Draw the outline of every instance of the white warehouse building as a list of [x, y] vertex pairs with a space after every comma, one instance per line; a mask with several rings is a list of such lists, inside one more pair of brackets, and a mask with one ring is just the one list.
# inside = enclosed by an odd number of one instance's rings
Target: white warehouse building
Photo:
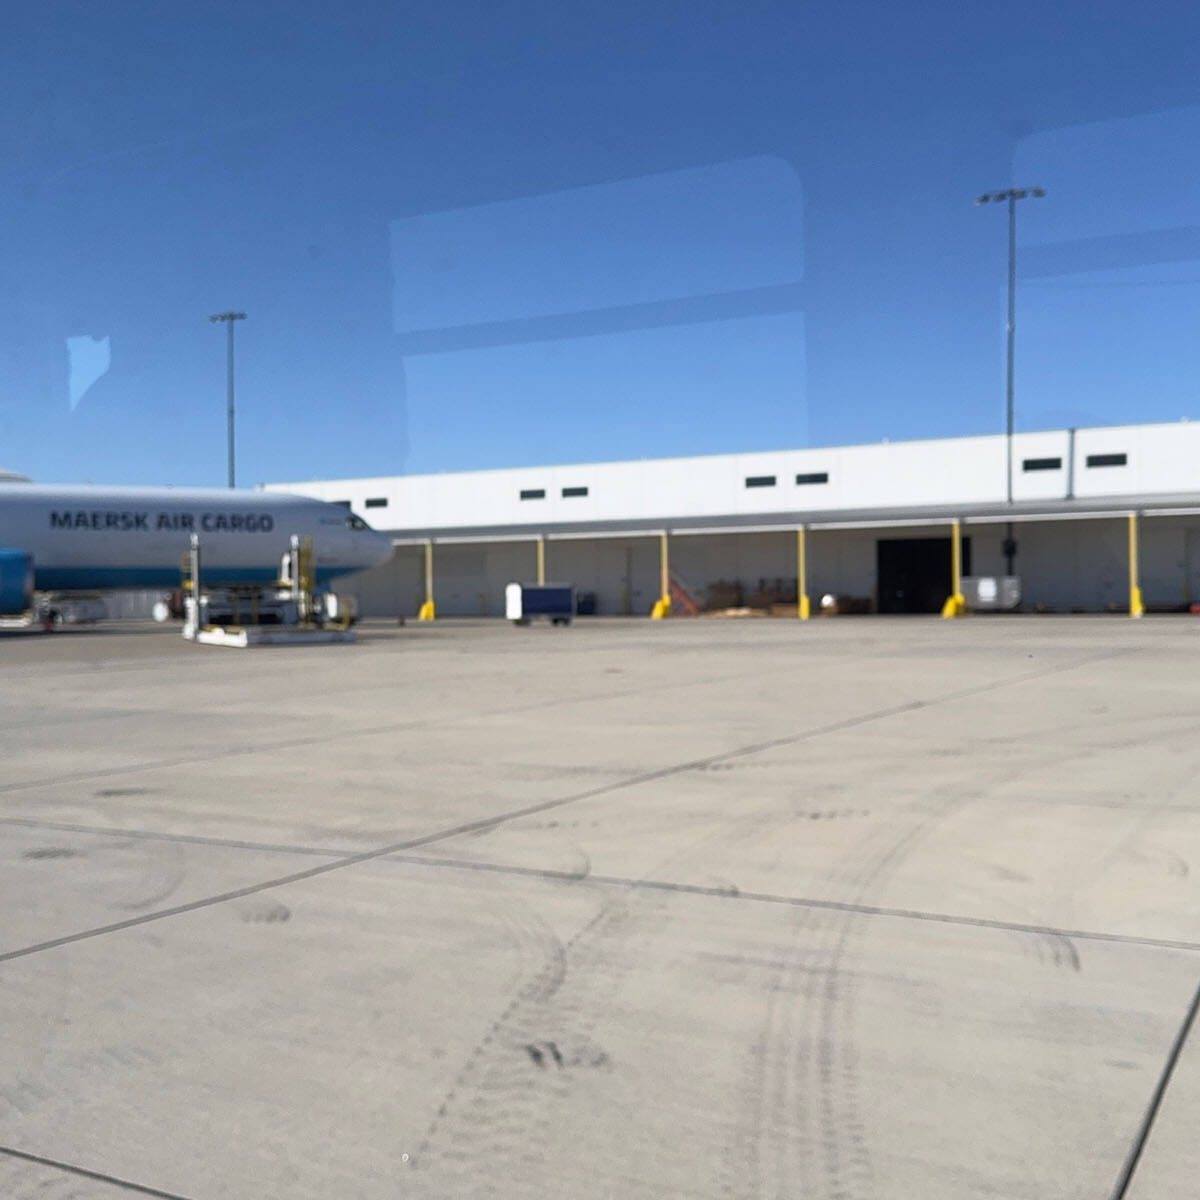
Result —
[[795, 605], [798, 590], [814, 597], [837, 596], [844, 611], [937, 612], [953, 590], [951, 545], [957, 532], [964, 576], [1008, 575], [1010, 552], [1025, 611], [1128, 611], [1135, 584], [1148, 610], [1185, 610], [1200, 598], [1200, 424], [1184, 423], [1018, 433], [1011, 442], [1002, 435], [668, 459], [274, 484], [268, 487], [341, 503], [396, 541], [394, 560], [346, 583], [364, 616], [411, 616], [431, 597], [438, 617], [502, 615], [506, 583], [544, 579], [575, 584], [585, 613], [647, 615], [669, 577], [676, 608]]

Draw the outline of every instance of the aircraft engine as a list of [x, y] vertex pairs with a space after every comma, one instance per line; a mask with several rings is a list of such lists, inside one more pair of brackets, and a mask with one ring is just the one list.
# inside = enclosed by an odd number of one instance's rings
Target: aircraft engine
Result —
[[20, 550], [0, 547], [0, 615], [20, 615], [31, 609], [33, 604], [34, 576], [32, 555]]

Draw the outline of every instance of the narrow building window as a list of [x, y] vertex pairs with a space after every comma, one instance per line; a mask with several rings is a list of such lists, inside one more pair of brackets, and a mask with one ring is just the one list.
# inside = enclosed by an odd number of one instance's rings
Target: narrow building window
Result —
[[584, 486], [577, 486], [575, 487], [566, 487], [562, 488], [562, 497], [567, 498], [588, 497], [588, 487]]
[[335, 500], [333, 503], [346, 509], [350, 509], [353, 503], [349, 500]]
[[385, 496], [365, 499], [365, 508], [384, 508], [388, 506], [388, 500]]
[[797, 485], [822, 484], [827, 484], [829, 477], [827, 472], [816, 472], [812, 473], [796, 474], [795, 481]]
[[745, 478], [745, 488], [772, 487], [776, 486], [776, 476], [772, 475], [765, 475], [763, 476], [751, 476]]
[[520, 492], [520, 498], [522, 501], [529, 500], [539, 500], [545, 498], [545, 489], [522, 489]]
[[1086, 459], [1086, 467], [1114, 467], [1127, 465], [1127, 455], [1123, 453], [1108, 453], [1106, 454], [1096, 454], [1088, 455]]
[[1062, 459], [1059, 457], [1047, 457], [1045, 458], [1032, 458], [1023, 460], [1023, 470], [1027, 472], [1035, 471], [1054, 470], [1062, 469]]

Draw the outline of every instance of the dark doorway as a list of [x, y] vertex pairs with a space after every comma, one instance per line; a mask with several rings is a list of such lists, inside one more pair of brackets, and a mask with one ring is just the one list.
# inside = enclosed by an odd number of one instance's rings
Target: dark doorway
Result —
[[[878, 539], [877, 547], [878, 612], [883, 613], [938, 613], [951, 591], [951, 538], [941, 538]], [[962, 538], [962, 575], [970, 574], [970, 538]]]

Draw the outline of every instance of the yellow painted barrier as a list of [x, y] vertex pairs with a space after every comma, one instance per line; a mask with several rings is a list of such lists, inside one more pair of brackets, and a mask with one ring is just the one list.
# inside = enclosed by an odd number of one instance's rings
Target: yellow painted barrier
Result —
[[1130, 513], [1128, 519], [1129, 545], [1129, 608], [1131, 618], [1139, 618], [1144, 615], [1145, 609], [1139, 582], [1138, 517], [1137, 513]]
[[962, 592], [961, 573], [961, 548], [960, 523], [957, 519], [952, 522], [951, 553], [951, 593], [942, 607], [941, 614], [942, 618], [954, 618], [964, 615], [966, 611], [966, 601]]
[[947, 598], [941, 610], [941, 616], [944, 618], [952, 618], [964, 615], [966, 611], [966, 605], [965, 596], [960, 593], [955, 593]]
[[802, 526], [797, 529], [797, 590], [798, 600], [797, 615], [800, 620], [810, 620], [811, 612], [810, 598], [807, 593], [806, 527]]
[[421, 621], [434, 621], [436, 614], [434, 599], [433, 552], [433, 542], [428, 540], [425, 544], [425, 574], [426, 596], [424, 603], [420, 607], [417, 619]]
[[660, 597], [655, 603], [650, 614], [651, 619], [662, 619], [671, 615], [668, 536], [665, 531], [660, 534]]

